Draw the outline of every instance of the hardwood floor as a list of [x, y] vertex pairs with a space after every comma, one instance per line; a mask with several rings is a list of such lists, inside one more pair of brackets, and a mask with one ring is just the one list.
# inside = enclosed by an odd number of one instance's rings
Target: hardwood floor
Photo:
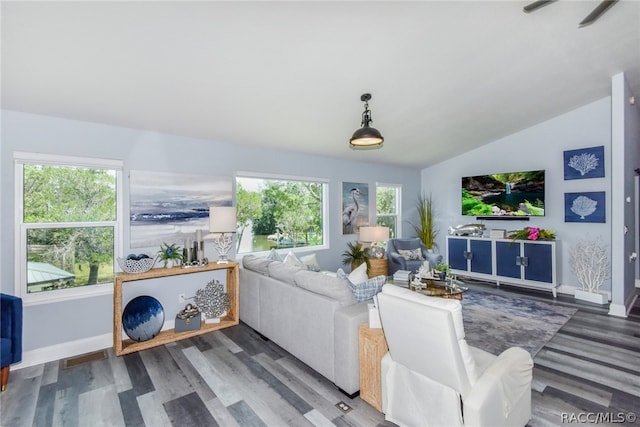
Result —
[[[115, 357], [111, 348], [82, 358], [52, 362], [12, 372], [8, 390], [0, 395], [0, 425], [4, 427], [39, 426], [280, 426], [392, 426], [382, 415], [359, 398], [349, 399], [325, 379], [273, 343], [263, 340], [245, 324], [235, 327], [121, 357]], [[529, 426], [545, 426], [592, 423], [593, 417], [604, 417], [604, 425], [640, 425], [640, 421], [621, 418], [640, 414], [640, 315], [623, 319], [606, 316], [606, 308], [585, 304], [576, 304], [572, 298], [560, 296], [555, 300], [550, 295], [511, 289], [472, 285], [492, 292], [579, 307], [578, 311], [535, 357], [532, 399], [533, 416]], [[345, 414], [335, 406], [341, 400], [353, 408]]]

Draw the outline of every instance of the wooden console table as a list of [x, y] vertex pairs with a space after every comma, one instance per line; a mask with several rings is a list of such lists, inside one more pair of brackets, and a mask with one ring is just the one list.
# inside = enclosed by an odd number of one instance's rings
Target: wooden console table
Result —
[[360, 324], [359, 331], [359, 354], [360, 376], [360, 397], [376, 409], [382, 412], [381, 368], [381, 361], [388, 350], [387, 343], [382, 329], [375, 329], [369, 328], [368, 323]]
[[[114, 281], [114, 308], [113, 337], [115, 354], [119, 356], [199, 335], [239, 324], [239, 266], [237, 262], [231, 261], [227, 264], [218, 264], [214, 262], [202, 267], [183, 268], [179, 267], [167, 268], [156, 268], [144, 273], [117, 273]], [[158, 335], [147, 341], [139, 342], [129, 339], [123, 339], [122, 334], [122, 285], [126, 282], [166, 277], [226, 269], [226, 286], [230, 301], [230, 307], [226, 315], [219, 323], [207, 324], [203, 322], [199, 330], [180, 332], [176, 333], [173, 329], [161, 331]]]

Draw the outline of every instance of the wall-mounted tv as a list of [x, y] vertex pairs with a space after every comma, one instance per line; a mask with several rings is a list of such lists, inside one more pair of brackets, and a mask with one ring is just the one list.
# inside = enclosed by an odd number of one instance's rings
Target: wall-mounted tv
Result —
[[545, 170], [537, 170], [466, 177], [462, 178], [462, 215], [493, 217], [514, 217], [545, 216]]

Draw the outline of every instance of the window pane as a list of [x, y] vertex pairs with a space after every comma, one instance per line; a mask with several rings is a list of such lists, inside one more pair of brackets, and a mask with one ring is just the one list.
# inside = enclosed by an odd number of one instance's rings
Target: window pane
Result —
[[389, 229], [390, 238], [396, 238], [396, 221], [397, 221], [395, 216], [378, 216], [377, 219], [377, 225], [389, 227], [390, 231]]
[[85, 227], [81, 228], [61, 228], [27, 229], [27, 292], [31, 293], [112, 282], [114, 277], [114, 227]]
[[324, 184], [316, 182], [237, 177], [236, 185], [237, 217], [239, 226], [238, 235], [238, 253], [266, 251], [272, 248], [284, 248], [323, 245], [323, 204]]
[[397, 192], [396, 187], [382, 186], [378, 186], [376, 189], [376, 210], [378, 215], [391, 214], [396, 214], [396, 205], [397, 207], [396, 198], [396, 194]]
[[100, 169], [64, 166], [25, 164], [24, 169], [23, 197], [24, 201], [24, 223], [116, 221], [116, 177], [114, 171]]

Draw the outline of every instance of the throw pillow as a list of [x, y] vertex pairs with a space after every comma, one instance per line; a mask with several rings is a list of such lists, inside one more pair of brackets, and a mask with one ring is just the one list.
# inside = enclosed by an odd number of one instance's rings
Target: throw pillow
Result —
[[269, 276], [277, 280], [279, 280], [292, 285], [295, 285], [294, 274], [302, 269], [302, 268], [293, 266], [278, 262], [272, 261], [268, 266]]
[[289, 266], [296, 267], [303, 269], [307, 269], [304, 263], [299, 259], [297, 257], [291, 250], [286, 256], [284, 260], [284, 264]]
[[300, 257], [301, 262], [306, 266], [307, 270], [312, 271], [320, 271], [320, 267], [315, 253], [313, 254]]
[[353, 283], [357, 284], [362, 283], [368, 279], [366, 263], [362, 263], [348, 275], [348, 279]]
[[350, 289], [346, 286], [342, 280], [332, 276], [319, 274], [315, 272], [300, 270], [294, 274], [296, 285], [301, 288], [339, 301], [341, 306], [351, 305], [356, 302], [355, 298]]
[[417, 249], [408, 250], [398, 249], [398, 253], [406, 260], [424, 260], [421, 248], [415, 248]]
[[282, 256], [274, 249], [271, 249], [270, 253], [267, 255], [266, 259], [273, 261], [278, 261], [282, 262], [283, 260]]
[[386, 277], [382, 275], [364, 281], [358, 284], [352, 283], [342, 269], [337, 270], [337, 277], [345, 282], [353, 294], [357, 302], [361, 302], [369, 300], [378, 293], [379, 293], [386, 280]]

